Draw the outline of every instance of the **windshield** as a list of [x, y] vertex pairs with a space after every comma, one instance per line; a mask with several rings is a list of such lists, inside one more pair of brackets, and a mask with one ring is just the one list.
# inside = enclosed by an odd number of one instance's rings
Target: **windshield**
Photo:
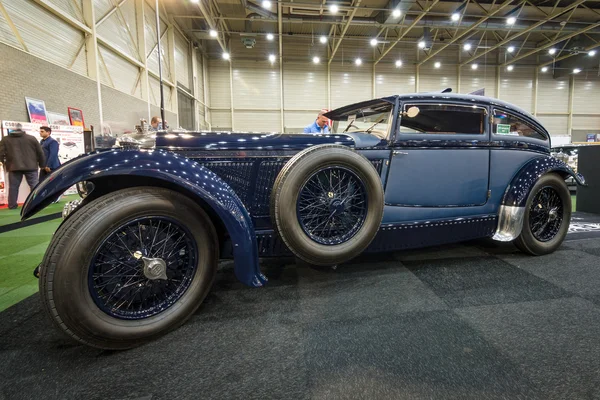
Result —
[[353, 110], [346, 113], [333, 123], [333, 133], [343, 133], [362, 132], [371, 134], [383, 139], [388, 138], [389, 126], [392, 121], [391, 112], [393, 107], [390, 103], [382, 105]]

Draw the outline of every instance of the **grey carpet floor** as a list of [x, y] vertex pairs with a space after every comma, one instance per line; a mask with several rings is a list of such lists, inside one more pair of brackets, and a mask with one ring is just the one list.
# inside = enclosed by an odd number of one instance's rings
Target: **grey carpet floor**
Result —
[[230, 263], [222, 263], [214, 289], [194, 317], [180, 329], [148, 345], [125, 352], [100, 351], [76, 344], [56, 333], [42, 312], [36, 295], [0, 314], [0, 399], [486, 399], [600, 399], [600, 237], [574, 231], [556, 254], [534, 258], [519, 253], [513, 246], [484, 241], [361, 258], [335, 270], [290, 266], [290, 260], [264, 260], [263, 271], [271, 278], [268, 287], [257, 289], [246, 288], [235, 280]]

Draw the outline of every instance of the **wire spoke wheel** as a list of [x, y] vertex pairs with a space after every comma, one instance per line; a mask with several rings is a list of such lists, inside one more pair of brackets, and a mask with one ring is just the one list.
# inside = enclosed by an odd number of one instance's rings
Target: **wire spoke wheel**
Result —
[[88, 284], [90, 293], [97, 306], [108, 315], [116, 318], [133, 320], [147, 318], [166, 310], [179, 300], [190, 286], [197, 268], [198, 252], [197, 246], [189, 230], [173, 219], [159, 216], [152, 216], [135, 219], [122, 225], [109, 234], [96, 250], [89, 269]]
[[532, 235], [541, 242], [546, 242], [551, 240], [559, 233], [563, 220], [563, 203], [559, 194], [553, 187], [547, 186], [540, 189], [535, 195], [530, 207], [530, 215], [529, 222]]
[[304, 233], [317, 243], [328, 245], [337, 245], [348, 241], [360, 230], [367, 216], [368, 204], [366, 188], [356, 174], [349, 169], [339, 166], [334, 166], [320, 170], [309, 176], [305, 183], [301, 186], [296, 205], [298, 221]]

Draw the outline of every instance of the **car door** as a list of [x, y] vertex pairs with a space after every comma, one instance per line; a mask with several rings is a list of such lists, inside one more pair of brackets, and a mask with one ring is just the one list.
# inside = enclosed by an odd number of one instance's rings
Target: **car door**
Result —
[[489, 111], [486, 107], [465, 103], [445, 103], [438, 101], [403, 102], [400, 108], [400, 123], [392, 144], [392, 152], [390, 168], [386, 186], [385, 203], [392, 206], [453, 207], [481, 206], [487, 202], [489, 187]]

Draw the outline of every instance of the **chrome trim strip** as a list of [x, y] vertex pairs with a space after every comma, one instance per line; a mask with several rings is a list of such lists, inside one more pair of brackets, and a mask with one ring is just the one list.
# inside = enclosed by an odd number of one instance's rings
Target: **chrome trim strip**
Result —
[[501, 205], [499, 211], [497, 230], [492, 239], [503, 242], [508, 242], [517, 238], [520, 234], [522, 229], [525, 211], [525, 207], [520, 207]]

